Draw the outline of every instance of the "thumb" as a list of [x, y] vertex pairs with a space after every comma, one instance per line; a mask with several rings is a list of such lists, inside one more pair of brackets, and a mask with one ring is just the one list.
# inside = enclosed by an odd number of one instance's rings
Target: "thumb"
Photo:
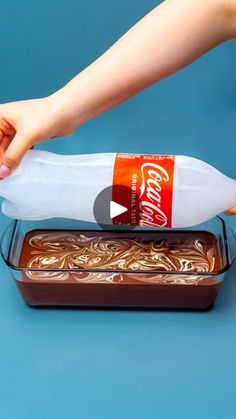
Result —
[[26, 152], [31, 146], [32, 143], [29, 138], [25, 137], [27, 136], [21, 132], [17, 132], [13, 139], [7, 148], [1, 159], [0, 172], [0, 178], [4, 178], [11, 174], [16, 168], [19, 164], [22, 158]]

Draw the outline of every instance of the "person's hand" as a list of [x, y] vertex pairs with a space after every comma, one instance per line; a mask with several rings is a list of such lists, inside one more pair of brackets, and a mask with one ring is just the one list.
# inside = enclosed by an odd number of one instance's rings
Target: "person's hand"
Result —
[[235, 206], [225, 212], [227, 215], [236, 215], [236, 204]]
[[68, 135], [73, 132], [76, 127], [73, 124], [73, 122], [69, 116], [69, 112], [64, 112], [62, 105], [56, 96], [53, 95], [45, 98], [13, 102], [4, 104], [0, 104], [0, 178], [2, 179], [8, 176], [19, 164], [26, 151], [36, 144], [55, 137]]

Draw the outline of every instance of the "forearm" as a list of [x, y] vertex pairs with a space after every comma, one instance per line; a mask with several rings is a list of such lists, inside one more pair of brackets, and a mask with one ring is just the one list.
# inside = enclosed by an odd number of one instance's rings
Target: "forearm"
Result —
[[234, 12], [229, 2], [220, 0], [167, 0], [147, 15], [123, 36], [106, 52], [65, 86], [53, 95], [58, 99], [65, 112], [69, 112], [76, 126], [89, 119], [113, 107], [154, 83], [184, 67], [209, 50], [224, 41], [236, 35], [236, 27], [233, 16]]

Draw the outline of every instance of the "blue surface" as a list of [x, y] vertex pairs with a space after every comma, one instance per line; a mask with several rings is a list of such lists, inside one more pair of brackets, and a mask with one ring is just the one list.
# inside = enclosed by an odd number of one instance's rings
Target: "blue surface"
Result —
[[[236, 266], [232, 268], [213, 310], [204, 313], [192, 312], [65, 310], [32, 309], [23, 303], [4, 264], [0, 262], [1, 273], [0, 292], [0, 419], [116, 419], [189, 418], [232, 419], [236, 417], [236, 392], [235, 387], [236, 365]], [[86, 124], [71, 137], [47, 142], [43, 147], [61, 153], [113, 151], [183, 153], [204, 159], [232, 177], [236, 177], [236, 42], [232, 41], [219, 47], [183, 71], [151, 88], [121, 106]], [[156, 1], [124, 0], [117, 2], [105, 0], [90, 2], [82, 0], [21, 1], [9, 0], [1, 5], [0, 46], [1, 56], [0, 79], [0, 102], [47, 95], [63, 84], [100, 54], [135, 22], [155, 5]], [[1, 215], [1, 231], [9, 221]], [[231, 217], [230, 221], [236, 230], [236, 220]]]

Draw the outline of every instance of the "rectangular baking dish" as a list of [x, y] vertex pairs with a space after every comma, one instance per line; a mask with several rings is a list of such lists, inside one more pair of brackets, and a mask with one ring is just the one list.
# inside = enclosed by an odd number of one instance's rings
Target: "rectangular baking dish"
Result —
[[[114, 228], [110, 230], [102, 230], [97, 226], [85, 225], [77, 221], [62, 219], [55, 219], [33, 222], [15, 220], [9, 224], [2, 237], [1, 244], [1, 253], [25, 302], [34, 306], [125, 307], [132, 307], [206, 310], [213, 305], [222, 283], [235, 257], [235, 237], [232, 231], [221, 217], [217, 217], [193, 229], [144, 229], [125, 230]], [[212, 265], [212, 245], [216, 249], [215, 266]], [[25, 242], [32, 243], [26, 252]], [[210, 247], [204, 255], [204, 245]], [[194, 243], [194, 247], [189, 250], [190, 243]]]

